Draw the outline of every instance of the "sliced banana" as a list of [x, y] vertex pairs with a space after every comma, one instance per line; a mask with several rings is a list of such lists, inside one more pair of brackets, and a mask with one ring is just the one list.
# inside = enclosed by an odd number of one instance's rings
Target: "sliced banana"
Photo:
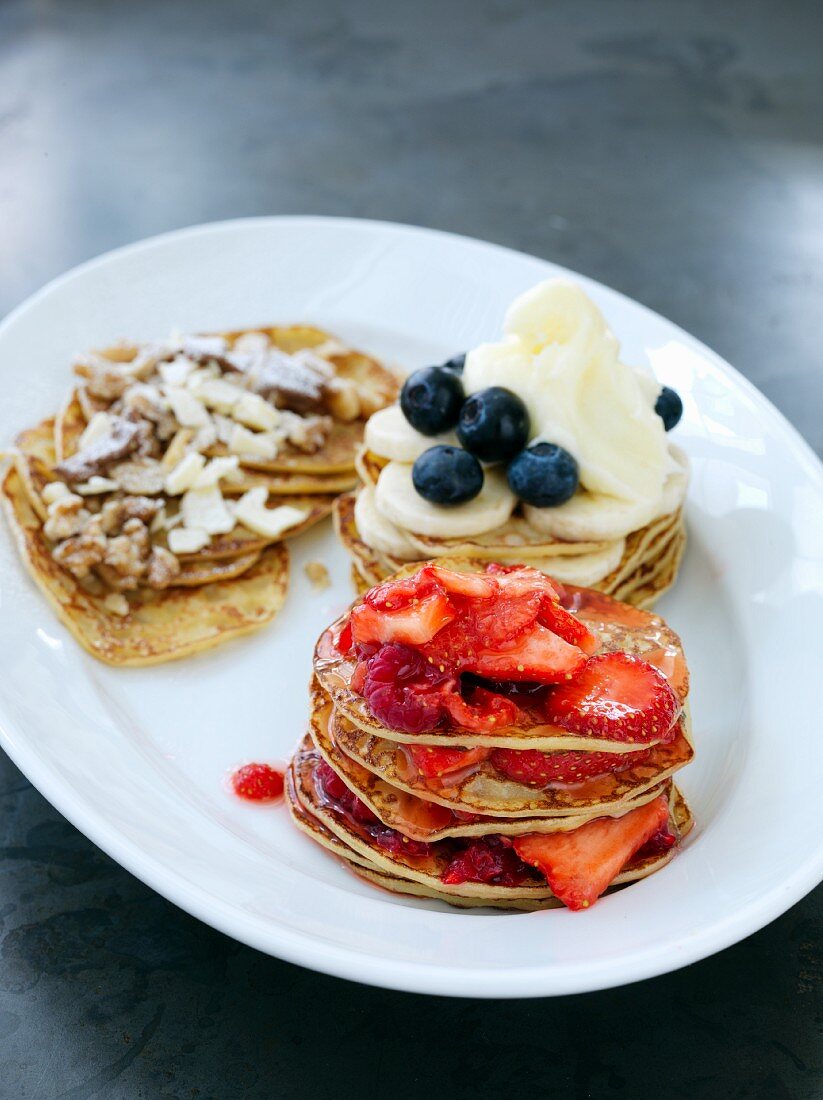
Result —
[[650, 503], [645, 501], [628, 501], [579, 489], [572, 498], [563, 504], [555, 507], [537, 507], [524, 504], [524, 510], [527, 520], [540, 531], [559, 539], [574, 541], [619, 539], [651, 522], [659, 513], [659, 498]]
[[604, 549], [585, 554], [556, 556], [529, 560], [529, 564], [561, 582], [588, 587], [598, 584], [620, 565], [625, 551], [625, 539], [620, 538], [610, 543]]
[[375, 492], [375, 503], [380, 514], [400, 527], [419, 534], [451, 538], [484, 533], [503, 525], [509, 518], [517, 502], [502, 473], [495, 469], [486, 469], [483, 488], [477, 497], [463, 504], [448, 506], [432, 504], [418, 494], [413, 486], [411, 465], [392, 461], [382, 471], [378, 479]]
[[375, 489], [370, 485], [363, 485], [357, 495], [354, 511], [355, 522], [359, 533], [364, 542], [371, 548], [403, 560], [413, 561], [421, 557], [405, 532], [378, 511], [375, 501]]
[[412, 463], [427, 450], [434, 446], [443, 444], [458, 445], [455, 434], [451, 432], [432, 437], [426, 436], [416, 431], [407, 421], [399, 405], [395, 404], [387, 407], [373, 414], [366, 424], [364, 441], [366, 449], [381, 457], [400, 462]]

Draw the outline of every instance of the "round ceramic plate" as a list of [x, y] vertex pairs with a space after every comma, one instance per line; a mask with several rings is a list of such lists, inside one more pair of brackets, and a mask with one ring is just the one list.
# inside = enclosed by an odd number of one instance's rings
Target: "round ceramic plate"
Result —
[[[225, 774], [241, 761], [286, 759], [305, 729], [312, 642], [352, 598], [348, 562], [327, 523], [293, 543], [292, 584], [284, 611], [269, 628], [210, 653], [157, 668], [117, 671], [88, 658], [58, 622], [18, 562], [7, 532], [2, 535], [0, 643], [2, 745], [40, 791], [73, 823], [122, 865], [181, 907], [238, 940], [293, 962], [358, 981], [430, 993], [503, 997], [559, 994], [617, 985], [669, 971], [719, 950], [762, 927], [815, 885], [823, 868], [819, 730], [823, 476], [815, 456], [774, 408], [727, 364], [677, 327], [612, 291], [580, 277], [620, 339], [627, 361], [643, 361], [684, 396], [685, 416], [675, 435], [694, 465], [688, 505], [689, 548], [676, 588], [658, 607], [682, 636], [691, 667], [696, 760], [681, 776], [698, 824], [679, 855], [661, 873], [599, 901], [591, 911], [519, 914], [451, 909], [439, 903], [402, 899], [364, 884], [290, 825], [285, 808], [245, 805], [226, 792]], [[319, 218], [266, 218], [203, 226], [139, 243], [84, 265], [48, 286], [11, 315], [0, 328], [0, 441], [55, 410], [69, 383], [71, 354], [124, 337], [161, 338], [174, 328], [197, 332], [279, 322], [309, 321], [405, 369], [437, 361], [498, 334], [505, 308], [517, 294], [547, 276], [568, 273], [537, 259], [456, 236], [387, 224]], [[308, 584], [302, 566], [312, 559], [327, 563], [334, 585], [320, 594]]]

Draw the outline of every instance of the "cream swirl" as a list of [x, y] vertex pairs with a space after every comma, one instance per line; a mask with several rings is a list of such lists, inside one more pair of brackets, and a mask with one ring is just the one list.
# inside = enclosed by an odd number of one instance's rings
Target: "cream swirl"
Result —
[[649, 398], [649, 379], [619, 360], [619, 345], [596, 306], [579, 287], [561, 280], [546, 280], [520, 296], [507, 311], [502, 341], [481, 345], [467, 355], [463, 379], [467, 394], [493, 386], [504, 386], [519, 395], [529, 410], [532, 441], [544, 440], [561, 445], [575, 457], [580, 471], [580, 485], [584, 490], [655, 510], [672, 467], [663, 425]]

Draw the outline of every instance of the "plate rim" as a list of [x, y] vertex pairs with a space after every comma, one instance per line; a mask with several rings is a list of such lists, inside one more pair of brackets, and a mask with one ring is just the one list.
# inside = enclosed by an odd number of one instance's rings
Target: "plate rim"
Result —
[[[122, 835], [95, 806], [70, 788], [49, 764], [7, 729], [5, 715], [0, 714], [0, 744], [28, 780], [69, 822], [121, 866], [176, 906], [226, 935], [267, 954], [341, 978], [407, 992], [490, 998], [513, 998], [557, 995], [611, 988], [668, 973], [720, 951], [761, 929], [810, 892], [823, 876], [823, 843], [789, 876], [730, 916], [703, 926], [684, 943], [674, 942], [587, 966], [552, 963], [531, 968], [461, 967], [393, 959], [388, 966], [385, 958], [354, 947], [322, 943], [317, 937], [246, 913], [216, 897], [200, 884], [182, 880], [178, 873]], [[544, 258], [474, 237], [438, 229], [375, 219], [318, 215], [271, 215], [235, 218], [195, 224], [134, 241], [91, 258], [58, 275], [19, 303], [0, 322], [0, 341], [13, 324], [63, 284], [99, 266], [157, 246], [211, 233], [283, 224], [311, 227], [344, 226], [466, 243], [538, 264], [547, 264], [585, 284], [601, 288], [657, 322], [661, 322], [720, 369], [779, 430], [781, 439], [818, 492], [823, 494], [823, 462], [782, 412], [749, 380], [704, 342], [642, 303], [600, 281]]]

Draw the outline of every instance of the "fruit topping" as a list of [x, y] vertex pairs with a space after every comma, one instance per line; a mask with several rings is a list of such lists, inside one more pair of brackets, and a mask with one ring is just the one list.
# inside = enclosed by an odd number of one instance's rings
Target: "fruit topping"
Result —
[[373, 824], [379, 821], [375, 814], [366, 805], [345, 783], [326, 761], [319, 761], [314, 770], [314, 778], [322, 796], [327, 803], [339, 812], [344, 813], [352, 820], [362, 824]]
[[440, 445], [430, 448], [417, 458], [412, 469], [412, 479], [415, 490], [424, 499], [434, 504], [449, 506], [461, 504], [473, 499], [482, 491], [484, 480], [483, 470], [477, 459], [467, 451], [448, 445]]
[[655, 404], [655, 412], [661, 417], [666, 432], [672, 430], [679, 422], [682, 416], [683, 410], [682, 400], [677, 392], [668, 386], [663, 386]]
[[239, 768], [232, 775], [230, 781], [233, 792], [240, 797], [248, 801], [265, 802], [273, 801], [281, 797], [284, 789], [284, 777], [282, 772], [265, 763], [250, 763]]
[[554, 684], [563, 684], [582, 670], [599, 641], [575, 615], [561, 607], [556, 589], [550, 579], [536, 569], [492, 567], [481, 573], [460, 572], [432, 564], [420, 568], [414, 575], [382, 584], [368, 591], [336, 638], [337, 649], [358, 659], [350, 684], [352, 690], [366, 697], [376, 718], [390, 728], [420, 733], [450, 718], [451, 724], [474, 730], [500, 729], [518, 719], [519, 706], [511, 696], [515, 683], [530, 691]]
[[378, 610], [365, 602], [353, 608], [350, 619], [353, 643], [400, 643], [421, 645], [432, 639], [438, 631], [455, 619], [457, 612], [443, 591], [433, 591], [428, 595], [398, 609], [388, 607], [391, 601], [387, 601], [383, 610]]
[[476, 763], [481, 762], [489, 756], [490, 750], [486, 748], [462, 749], [451, 749], [446, 747], [422, 745], [424, 746], [409, 746], [408, 750], [419, 772], [426, 778], [436, 778], [460, 771]]
[[669, 741], [675, 736], [673, 726], [678, 710], [678, 701], [666, 678], [652, 664], [622, 652], [614, 652], [591, 657], [575, 679], [549, 692], [545, 704], [545, 714], [549, 721], [570, 731], [595, 734], [616, 741]]
[[[586, 661], [585, 654], [576, 646], [569, 643], [538, 623], [534, 623], [528, 630], [522, 633], [511, 642], [496, 644], [494, 648], [478, 645], [473, 654], [467, 655], [463, 661], [463, 669], [493, 680], [528, 681], [538, 681], [544, 683], [561, 683], [570, 679], [580, 672]], [[436, 637], [431, 644], [437, 646]]]
[[545, 442], [540, 442], [524, 450], [513, 459], [508, 468], [508, 482], [512, 491], [525, 503], [538, 507], [553, 507], [564, 503], [574, 495], [579, 481], [578, 463], [568, 451], [556, 444]]
[[599, 646], [599, 640], [586, 626], [581, 620], [561, 606], [560, 602], [544, 600], [541, 604], [539, 621], [564, 640], [579, 647], [588, 655], [592, 655]]
[[575, 751], [566, 751], [547, 753], [536, 750], [496, 749], [491, 756], [491, 764], [501, 773], [526, 785], [543, 788], [553, 784], [573, 784], [597, 776], [621, 771], [641, 763], [648, 759], [651, 749], [643, 749], [636, 752], [618, 753]]
[[411, 856], [427, 856], [434, 852], [432, 845], [414, 840], [385, 825], [345, 783], [324, 760], [316, 765], [314, 772], [315, 782], [326, 804], [354, 824], [364, 827], [369, 836], [382, 848], [393, 853]]
[[411, 733], [420, 733], [435, 728], [443, 717], [442, 692], [436, 689], [447, 679], [415, 650], [403, 645], [386, 645], [368, 659], [362, 693], [374, 717], [388, 728]]
[[456, 432], [460, 444], [483, 462], [492, 463], [508, 461], [524, 448], [529, 438], [530, 423], [528, 411], [523, 401], [512, 391], [497, 385], [478, 392], [467, 398], [460, 411]]
[[481, 688], [474, 688], [468, 700], [461, 696], [459, 680], [446, 669], [425, 658], [418, 651], [404, 645], [386, 645], [366, 660], [359, 663], [352, 681], [352, 687], [357, 683], [374, 717], [388, 728], [409, 733], [421, 733], [434, 729], [447, 717], [456, 725], [472, 730], [499, 729], [514, 723], [518, 712], [516, 704], [506, 697]]
[[669, 814], [667, 799], [662, 795], [652, 801], [618, 818], [601, 818], [583, 825], [572, 831], [543, 835], [535, 833], [513, 839], [514, 849], [524, 861], [538, 868], [545, 875], [553, 894], [572, 910], [584, 909], [593, 904], [636, 853], [667, 825]]
[[434, 366], [417, 370], [407, 378], [401, 390], [400, 405], [405, 418], [414, 429], [426, 436], [434, 436], [450, 430], [456, 423], [464, 398], [462, 383], [457, 372], [444, 366]]
[[474, 731], [499, 730], [511, 725], [518, 719], [518, 707], [511, 699], [492, 691], [478, 687], [469, 692], [469, 697], [465, 698], [458, 689], [455, 681], [455, 689], [443, 694], [442, 700], [444, 708], [450, 718], [453, 725]]
[[451, 595], [483, 600], [491, 599], [499, 591], [499, 584], [491, 577], [483, 573], [461, 572], [434, 565], [425, 565], [416, 576], [417, 583], [424, 586], [430, 579], [433, 583], [441, 585]]
[[451, 370], [458, 374], [462, 374], [465, 366], [466, 353], [461, 353], [454, 356], [444, 363], [443, 365], [446, 369]]
[[441, 882], [450, 885], [458, 885], [465, 882], [474, 882], [506, 886], [517, 886], [530, 879], [530, 871], [515, 851], [509, 838], [493, 835], [473, 839], [461, 850], [455, 854], [441, 876]]

